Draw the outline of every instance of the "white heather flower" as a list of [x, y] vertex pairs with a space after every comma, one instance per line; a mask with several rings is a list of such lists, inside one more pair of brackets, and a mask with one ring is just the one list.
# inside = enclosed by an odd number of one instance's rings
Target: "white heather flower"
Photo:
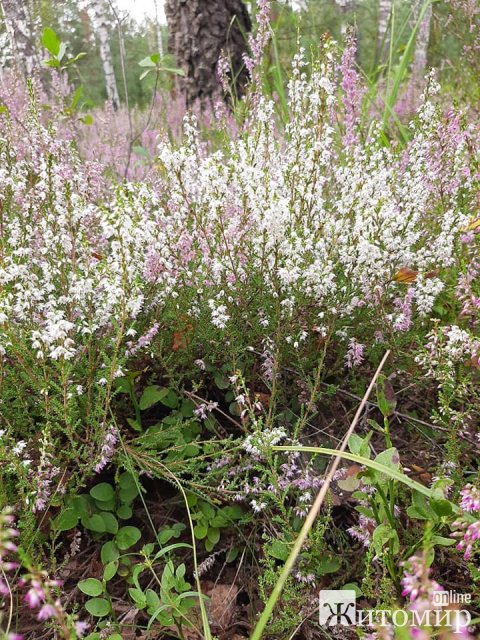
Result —
[[250, 502], [250, 505], [255, 513], [259, 513], [265, 509], [267, 505], [265, 502], [260, 502], [254, 499]]
[[21, 454], [26, 447], [27, 445], [25, 441], [18, 441], [12, 450], [13, 454], [17, 456]]
[[286, 429], [279, 427], [269, 430], [250, 435], [244, 440], [243, 447], [248, 453], [256, 456], [260, 456], [264, 450], [269, 448], [279, 443], [283, 439], [287, 437]]

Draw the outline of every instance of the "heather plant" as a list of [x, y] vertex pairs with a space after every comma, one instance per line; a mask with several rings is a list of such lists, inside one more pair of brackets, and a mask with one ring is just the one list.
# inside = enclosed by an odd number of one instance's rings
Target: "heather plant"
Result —
[[[455, 563], [476, 561], [479, 502], [472, 453], [478, 445], [479, 290], [478, 279], [478, 134], [464, 111], [442, 108], [435, 74], [428, 75], [419, 108], [398, 142], [383, 120], [365, 121], [365, 89], [355, 65], [355, 42], [351, 36], [341, 57], [334, 42], [325, 39], [316, 57], [301, 50], [293, 61], [282, 123], [272, 100], [263, 93], [257, 66], [268, 37], [268, 3], [262, 3], [261, 28], [247, 60], [254, 84], [242, 117], [218, 119], [218, 132], [209, 139], [193, 114], [185, 117], [181, 139], [144, 129], [140, 154], [149, 155], [146, 167], [129, 166], [131, 139], [125, 138], [126, 111], [94, 113], [92, 125], [73, 122], [64, 105], [42, 115], [35, 85], [0, 112], [0, 264], [1, 502], [16, 505], [26, 603], [66, 638], [86, 633], [85, 611], [91, 615], [91, 639], [122, 634], [117, 600], [127, 601], [145, 630], [155, 625], [186, 638], [192, 630], [211, 638], [200, 578], [232, 562], [252, 562], [256, 593], [268, 608], [251, 638], [261, 638], [272, 597], [278, 600], [283, 585], [285, 610], [270, 628], [271, 635], [289, 638], [316, 605], [315, 589], [323, 584], [337, 589], [353, 584], [359, 595], [410, 610], [437, 591], [432, 566], [448, 557]], [[78, 553], [79, 543], [90, 544], [102, 575], [89, 571], [77, 579], [81, 617], [65, 605], [59, 575]], [[387, 352], [386, 373], [376, 375], [376, 399], [363, 402], [367, 412], [340, 452], [335, 449], [355, 399], [361, 400], [373, 369]], [[441, 454], [428, 481], [412, 478], [414, 429]], [[1, 595], [11, 599], [10, 575], [17, 568], [2, 556], [16, 551], [10, 528], [2, 554]], [[319, 493], [332, 488], [298, 549], [297, 544]], [[328, 481], [327, 459], [334, 455], [343, 462]], [[121, 140], [121, 150], [111, 157], [111, 140]], [[152, 501], [162, 514], [154, 523]], [[257, 608], [249, 615], [253, 630]]]

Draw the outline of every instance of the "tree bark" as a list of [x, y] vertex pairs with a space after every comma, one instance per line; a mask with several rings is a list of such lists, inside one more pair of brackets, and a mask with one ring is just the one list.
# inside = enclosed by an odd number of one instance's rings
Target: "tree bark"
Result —
[[379, 0], [378, 7], [377, 36], [376, 61], [378, 63], [383, 63], [384, 53], [388, 44], [388, 39], [387, 35], [392, 9], [392, 0]]
[[157, 0], [154, 0], [155, 16], [155, 27], [157, 46], [157, 51], [162, 59], [164, 56], [163, 41], [162, 36], [162, 32], [159, 20], [159, 13]]
[[110, 44], [110, 40], [108, 12], [108, 8], [105, 0], [91, 0], [88, 6], [88, 10], [95, 32], [98, 37], [100, 49], [100, 55], [103, 68], [107, 97], [111, 102], [116, 111], [120, 104], [119, 96], [116, 81]]
[[35, 45], [35, 40], [32, 20], [30, 19], [27, 3], [20, 0], [1, 0], [1, 5], [5, 20], [5, 24], [9, 39], [15, 64], [26, 77], [31, 77], [35, 70], [39, 70], [40, 66], [40, 60]]
[[415, 46], [414, 58], [412, 66], [412, 76], [417, 83], [422, 83], [425, 75], [427, 64], [427, 55], [430, 36], [430, 30], [432, 15], [432, 3], [429, 3], [423, 18], [419, 26]]
[[165, 9], [169, 30], [169, 50], [176, 58], [178, 66], [184, 71], [185, 77], [178, 77], [178, 87], [185, 96], [187, 108], [204, 110], [210, 108], [216, 101], [226, 99], [217, 71], [217, 66], [222, 50], [231, 67], [231, 75], [234, 92], [238, 95], [242, 94], [249, 77], [243, 62], [243, 54], [247, 52], [246, 37], [251, 28], [250, 16], [242, 0], [166, 0]]

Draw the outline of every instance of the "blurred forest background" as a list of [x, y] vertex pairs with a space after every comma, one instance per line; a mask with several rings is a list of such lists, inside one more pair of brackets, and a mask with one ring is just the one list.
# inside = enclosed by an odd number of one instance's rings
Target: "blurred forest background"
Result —
[[[159, 52], [164, 67], [174, 67], [178, 63], [169, 53], [169, 28], [153, 15], [139, 22], [112, 0], [26, 0], [22, 2], [3, 0], [0, 48], [2, 69], [26, 63], [15, 56], [8, 27], [9, 12], [24, 11], [25, 32], [40, 57], [44, 57], [40, 43], [43, 29], [48, 26], [55, 31], [71, 57], [83, 55], [68, 72], [74, 86], [83, 85], [84, 107], [98, 106], [108, 98], [102, 62], [102, 33], [107, 34], [120, 103], [125, 103], [127, 91], [130, 106], [147, 107], [154, 91], [172, 92], [176, 75], [162, 72], [156, 79], [153, 74], [141, 80], [140, 60]], [[273, 37], [265, 62], [266, 80], [271, 82], [271, 92], [282, 92], [280, 85], [286, 76], [292, 57], [300, 45], [308, 51], [316, 48], [324, 35], [329, 34], [340, 42], [348, 25], [354, 26], [358, 44], [358, 65], [372, 85], [384, 76], [387, 68], [401, 63], [412, 32], [426, 3], [419, 0], [305, 0], [294, 3], [278, 0], [273, 3]], [[452, 85], [459, 100], [469, 97], [472, 102], [472, 80], [478, 77], [480, 53], [478, 37], [479, 3], [475, 0], [448, 0], [429, 4], [416, 35], [416, 47], [408, 52], [410, 71], [422, 73], [427, 66], [439, 69], [441, 81], [447, 91]], [[245, 3], [254, 24], [258, 5], [253, 1]], [[215, 2], [210, 0], [205, 4], [215, 8]]]

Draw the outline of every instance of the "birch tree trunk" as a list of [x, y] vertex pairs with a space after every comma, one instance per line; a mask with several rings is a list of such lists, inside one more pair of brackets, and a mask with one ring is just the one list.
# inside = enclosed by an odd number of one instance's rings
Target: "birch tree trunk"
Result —
[[164, 54], [163, 41], [162, 36], [162, 32], [161, 27], [159, 21], [159, 15], [158, 4], [157, 0], [154, 0], [155, 16], [155, 25], [157, 45], [157, 50], [161, 58], [163, 58]]
[[88, 6], [88, 12], [95, 32], [98, 37], [100, 49], [100, 55], [104, 74], [106, 91], [108, 100], [112, 103], [114, 109], [117, 110], [120, 104], [114, 69], [111, 49], [110, 44], [110, 35], [108, 13], [108, 8], [105, 0], [91, 0]]
[[231, 75], [237, 95], [241, 95], [248, 80], [248, 75], [243, 62], [243, 55], [246, 51], [246, 36], [252, 27], [247, 9], [242, 0], [165, 0], [165, 11], [169, 28], [169, 50], [175, 55], [178, 65], [184, 72], [185, 76], [177, 79], [179, 90], [185, 95], [187, 107], [205, 110], [212, 106], [216, 101], [225, 99], [224, 92], [216, 70], [222, 51], [232, 67]]
[[414, 81], [420, 84], [423, 82], [427, 66], [427, 55], [430, 36], [430, 31], [432, 16], [432, 3], [429, 3], [423, 18], [419, 26], [416, 39], [414, 57], [412, 67], [412, 74]]
[[33, 23], [29, 15], [27, 3], [23, 0], [1, 0], [1, 5], [13, 57], [13, 62], [26, 77], [31, 77], [35, 70], [39, 70], [40, 60], [35, 45], [35, 41]]
[[392, 9], [392, 0], [379, 0], [378, 7], [377, 38], [376, 61], [380, 63], [384, 62], [384, 53], [388, 47], [388, 43], [389, 39], [387, 35]]

